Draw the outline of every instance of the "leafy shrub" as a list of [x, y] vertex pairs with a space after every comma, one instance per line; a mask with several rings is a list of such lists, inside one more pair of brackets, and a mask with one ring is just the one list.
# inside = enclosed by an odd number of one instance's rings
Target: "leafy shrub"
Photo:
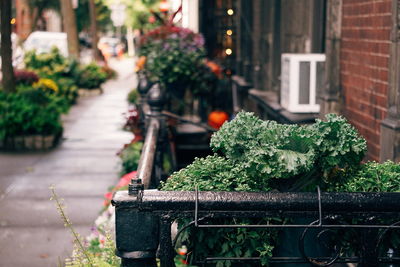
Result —
[[15, 80], [17, 85], [20, 84], [27, 85], [31, 85], [39, 80], [39, 77], [35, 72], [27, 70], [14, 70]]
[[169, 90], [175, 90], [177, 95], [182, 94], [188, 86], [196, 87], [198, 82], [201, 80], [199, 69], [204, 65], [205, 54], [203, 37], [199, 34], [195, 33], [188, 29], [174, 26], [160, 26], [143, 36], [140, 41], [140, 55], [146, 57], [145, 66], [145, 70], [150, 79], [155, 82], [159, 81], [163, 85], [167, 86]]
[[36, 135], [34, 134], [46, 135], [59, 134], [62, 130], [60, 119], [60, 112], [55, 102], [53, 102], [43, 91], [31, 89], [33, 90], [25, 90], [19, 93], [10, 93], [6, 94], [0, 91], [0, 139], [20, 135]]
[[74, 60], [70, 60], [62, 55], [57, 48], [53, 48], [50, 53], [36, 54], [35, 51], [30, 51], [26, 53], [25, 58], [25, 63], [27, 68], [36, 72], [39, 73], [40, 77], [50, 79], [54, 81], [58, 87], [59, 91], [55, 94], [66, 99], [67, 104], [70, 105], [76, 102], [78, 95], [76, 84], [79, 77], [78, 62]]
[[121, 158], [122, 162], [122, 169], [120, 173], [121, 177], [123, 175], [131, 172], [137, 170], [138, 165], [143, 144], [142, 142], [134, 142], [125, 146], [123, 150], [119, 153], [119, 157]]
[[107, 73], [103, 71], [102, 67], [98, 65], [95, 63], [90, 63], [90, 64], [83, 66], [82, 65], [79, 69], [79, 78], [77, 81], [77, 86], [80, 88], [95, 89], [100, 88], [101, 84], [105, 82], [107, 79]]
[[75, 84], [75, 83], [74, 79], [67, 77], [57, 77], [55, 80], [58, 86], [59, 90], [57, 95], [58, 95], [64, 98], [69, 104], [70, 105], [75, 104], [78, 97], [78, 88]]
[[[197, 159], [190, 165], [171, 176], [162, 187], [162, 190], [194, 190], [197, 186], [199, 190], [222, 191], [268, 191], [273, 189], [284, 190], [314, 190], [318, 184], [323, 188], [328, 188], [336, 181], [340, 180], [337, 175], [337, 169], [349, 171], [359, 165], [366, 149], [366, 142], [346, 120], [336, 115], [327, 115], [327, 121], [318, 120], [315, 124], [309, 126], [287, 125], [279, 124], [273, 121], [262, 121], [251, 113], [240, 112], [234, 120], [225, 124], [211, 138], [211, 147], [216, 154], [203, 159]], [[201, 257], [207, 255], [226, 257], [245, 256], [262, 256], [262, 264], [267, 264], [267, 258], [272, 255], [272, 250], [276, 242], [276, 231], [241, 229], [207, 229], [207, 232], [197, 229], [197, 235], [191, 236], [190, 230], [185, 230], [182, 240]], [[248, 223], [261, 223], [252, 218], [251, 220], [235, 220], [235, 224]], [[230, 220], [220, 220], [219, 224], [230, 223]], [[219, 264], [230, 266], [230, 261]], [[185, 222], [180, 221], [180, 228]], [[237, 241], [239, 235], [242, 239]], [[249, 239], [255, 240], [249, 243]]]
[[137, 104], [137, 103], [139, 96], [138, 90], [134, 89], [133, 89], [129, 92], [128, 97], [128, 102], [132, 104]]
[[342, 178], [342, 181], [335, 183], [330, 189], [330, 191], [349, 192], [400, 192], [400, 164], [389, 161], [383, 162], [385, 163], [368, 162], [350, 171], [341, 174]]
[[292, 183], [288, 189], [293, 190], [299, 185], [304, 186], [306, 179], [309, 184], [319, 185], [323, 188], [327, 186], [326, 182], [333, 177], [331, 173], [336, 168], [349, 168], [360, 163], [366, 151], [366, 141], [359, 136], [356, 130], [341, 117], [333, 114], [326, 116], [327, 121], [318, 120], [315, 124], [307, 126], [289, 125], [279, 124], [273, 121], [262, 121], [250, 113], [238, 113], [237, 118], [229, 123], [225, 123], [218, 132], [214, 134], [211, 140], [212, 151], [223, 153], [227, 158], [232, 160], [244, 170], [255, 180], [256, 184], [264, 183], [267, 178], [269, 183], [274, 189], [278, 185], [276, 180], [282, 178], [290, 178]]
[[117, 78], [117, 72], [113, 69], [110, 67], [106, 65], [105, 65], [101, 67], [103, 72], [107, 73], [106, 74], [107, 80], [109, 79], [113, 79]]

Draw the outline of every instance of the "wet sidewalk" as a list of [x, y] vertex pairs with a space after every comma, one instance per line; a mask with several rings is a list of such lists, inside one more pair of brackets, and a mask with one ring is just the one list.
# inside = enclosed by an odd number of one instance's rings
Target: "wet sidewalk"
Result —
[[0, 267], [33, 267], [58, 266], [59, 261], [63, 262], [65, 258], [70, 256], [72, 248], [72, 237], [68, 230], [64, 228], [63, 222], [58, 213], [53, 201], [50, 201], [49, 185], [55, 185], [56, 191], [60, 198], [64, 199], [67, 213], [77, 231], [83, 236], [89, 234], [90, 228], [97, 217], [102, 207], [103, 197], [109, 187], [117, 182], [119, 169], [118, 160], [116, 153], [123, 145], [131, 140], [132, 134], [121, 129], [124, 122], [122, 114], [127, 110], [127, 93], [135, 86], [135, 79], [133, 73], [133, 60], [113, 61], [110, 65], [119, 72], [118, 79], [109, 81], [103, 87], [105, 92], [101, 95], [89, 96], [81, 98], [64, 119], [64, 139], [58, 147], [48, 152], [32, 153], [8, 153], [0, 152]]

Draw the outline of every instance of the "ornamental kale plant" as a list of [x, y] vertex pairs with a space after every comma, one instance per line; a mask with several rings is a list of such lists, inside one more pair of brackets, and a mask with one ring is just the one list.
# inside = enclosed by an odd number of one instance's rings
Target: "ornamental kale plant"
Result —
[[[210, 146], [216, 154], [203, 159], [197, 159], [190, 165], [171, 176], [163, 186], [161, 190], [194, 190], [197, 186], [199, 190], [220, 191], [268, 191], [272, 190], [289, 191], [301, 191], [314, 190], [318, 184], [323, 190], [331, 187], [333, 183], [344, 179], [337, 176], [338, 172], [345, 172], [357, 167], [365, 154], [366, 148], [366, 142], [344, 118], [332, 114], [326, 116], [326, 121], [317, 120], [315, 124], [303, 126], [279, 124], [273, 121], [262, 121], [251, 113], [245, 112], [240, 112], [233, 121], [224, 124], [212, 137]], [[227, 257], [249, 255], [262, 256], [262, 264], [267, 264], [267, 258], [272, 255], [272, 250], [276, 242], [276, 231], [257, 231], [246, 229], [241, 229], [241, 233], [248, 237], [256, 237], [252, 243], [239, 243], [233, 238], [239, 234], [238, 229], [207, 229], [207, 245], [199, 238], [206, 234], [197, 228], [197, 234], [192, 236], [189, 230], [182, 238], [184, 242], [189, 242], [187, 246], [201, 256], [209, 255]], [[236, 220], [234, 223], [260, 223], [260, 220], [252, 219], [250, 220]], [[224, 262], [225, 266], [230, 266], [230, 262]], [[199, 247], [195, 244], [204, 244]], [[220, 223], [233, 223], [225, 221]]]

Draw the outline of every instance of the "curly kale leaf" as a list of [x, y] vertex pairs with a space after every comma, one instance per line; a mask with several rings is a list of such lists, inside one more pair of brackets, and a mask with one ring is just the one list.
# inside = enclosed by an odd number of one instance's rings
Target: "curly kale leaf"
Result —
[[271, 190], [265, 183], [258, 183], [252, 179], [242, 170], [230, 160], [216, 155], [212, 155], [205, 158], [196, 158], [194, 162], [185, 168], [172, 174], [170, 178], [162, 185], [162, 190], [171, 191], [175, 191], [179, 190], [186, 191], [194, 191], [197, 185], [199, 191], [260, 191], [264, 191]]
[[327, 121], [317, 120], [317, 122], [309, 127], [315, 133], [316, 139], [315, 147], [318, 155], [318, 162], [325, 173], [335, 167], [344, 168], [358, 165], [364, 156], [366, 151], [366, 142], [364, 138], [360, 137], [355, 128], [346, 121], [343, 117], [332, 114], [328, 114], [326, 117]]
[[263, 121], [254, 116], [252, 113], [244, 112], [240, 112], [235, 119], [228, 123], [225, 123], [218, 132], [213, 135], [211, 141], [211, 146], [214, 152], [222, 152], [226, 157], [242, 167], [250, 176], [262, 176], [272, 178], [287, 178], [308, 171], [313, 165], [315, 154], [313, 146], [313, 137], [305, 128], [294, 125], [285, 125], [279, 124], [273, 121]]

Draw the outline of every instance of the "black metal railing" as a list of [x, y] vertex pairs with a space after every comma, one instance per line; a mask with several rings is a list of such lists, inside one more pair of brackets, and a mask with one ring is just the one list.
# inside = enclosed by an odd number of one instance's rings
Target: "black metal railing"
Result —
[[[333, 263], [358, 263], [362, 266], [377, 266], [381, 263], [400, 263], [400, 258], [388, 255], [379, 255], [378, 251], [384, 237], [391, 231], [400, 229], [400, 193], [260, 193], [238, 192], [187, 192], [165, 191], [145, 191], [141, 194], [135, 196], [119, 191], [115, 196], [113, 202], [116, 208], [117, 249], [122, 256], [129, 251], [119, 240], [128, 239], [137, 244], [141, 244], [150, 250], [144, 250], [137, 248], [144, 255], [154, 255], [153, 262], [159, 245], [158, 255], [162, 266], [174, 266], [173, 259], [175, 255], [171, 233], [171, 223], [180, 218], [190, 218], [193, 220], [186, 227], [209, 228], [272, 228], [287, 229], [291, 228], [304, 229], [298, 241], [301, 257], [288, 255], [270, 258], [270, 263], [309, 263], [319, 266], [327, 266]], [[329, 229], [345, 229], [358, 231], [361, 247], [358, 255], [344, 257], [338, 249], [335, 254], [324, 257], [312, 257], [307, 255], [304, 248], [305, 237], [312, 228], [322, 233]], [[227, 225], [204, 223], [210, 219], [223, 218], [273, 218], [278, 216], [284, 218], [310, 218], [312, 223], [302, 224]], [[229, 258], [211, 256], [197, 261], [198, 264], [205, 264], [222, 260], [242, 261], [259, 261], [260, 258], [233, 257]], [[144, 266], [134, 264], [134, 258], [122, 258], [123, 266]], [[139, 224], [143, 229], [147, 224], [153, 229], [145, 229], [139, 234], [138, 230]], [[150, 249], [146, 242], [151, 242], [154, 246]], [[354, 218], [359, 220], [354, 224]], [[139, 262], [144, 259], [136, 258]]]

